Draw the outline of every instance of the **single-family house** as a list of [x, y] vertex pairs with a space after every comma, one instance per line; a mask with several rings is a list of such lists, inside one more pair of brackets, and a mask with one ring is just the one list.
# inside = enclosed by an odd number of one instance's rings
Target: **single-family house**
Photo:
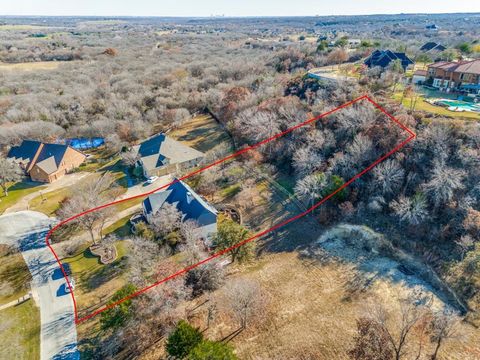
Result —
[[472, 94], [480, 95], [480, 59], [475, 60], [450, 62], [451, 61], [441, 61], [428, 65], [427, 82], [434, 87], [447, 92], [454, 91], [459, 91]]
[[166, 175], [175, 172], [179, 172], [198, 165], [204, 157], [203, 153], [181, 143], [162, 133], [154, 136], [144, 141], [132, 149], [137, 153], [138, 160], [137, 164], [142, 167], [143, 171], [145, 177]]
[[430, 25], [426, 25], [425, 28], [426, 30], [433, 31], [438, 31], [439, 29], [439, 27], [435, 24], [428, 24]]
[[397, 52], [393, 52], [389, 50], [380, 50], [376, 49], [378, 50], [373, 51], [370, 55], [364, 62], [369, 68], [378, 67], [386, 68], [386, 67], [390, 66], [393, 61], [399, 60], [404, 70], [406, 70], [409, 66], [415, 63], [404, 53]]
[[446, 47], [438, 43], [434, 42], [426, 42], [420, 49], [420, 51], [425, 52], [441, 52], [446, 50]]
[[176, 179], [168, 188], [156, 192], [148, 196], [142, 203], [143, 213], [148, 223], [152, 223], [159, 212], [165, 204], [169, 204], [175, 206], [182, 215], [181, 222], [192, 221], [198, 226], [199, 235], [207, 245], [211, 245], [212, 236], [217, 232], [217, 210], [198, 195], [185, 182]]
[[425, 82], [427, 74], [427, 70], [423, 70], [419, 69], [420, 70], [415, 70], [412, 77], [412, 83], [415, 84], [422, 84]]
[[57, 144], [50, 144], [37, 141], [28, 140], [24, 140], [21, 145], [12, 147], [7, 155], [7, 158], [19, 164], [22, 169], [28, 174], [33, 181], [46, 182], [50, 183], [60, 178], [77, 167], [85, 161], [86, 155], [75, 149], [67, 145]]

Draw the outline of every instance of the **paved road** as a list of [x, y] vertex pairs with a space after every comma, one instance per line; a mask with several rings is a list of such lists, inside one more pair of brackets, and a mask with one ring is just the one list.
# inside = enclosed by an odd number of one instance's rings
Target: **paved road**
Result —
[[65, 290], [65, 281], [58, 265], [53, 255], [45, 244], [45, 235], [54, 221], [43, 214], [31, 211], [22, 211], [0, 216], [0, 243], [4, 243], [18, 246], [32, 275], [33, 280], [31, 286], [34, 299], [40, 308], [41, 322], [41, 360], [79, 359], [77, 348], [77, 341], [76, 328], [74, 322], [74, 312], [72, 298]]

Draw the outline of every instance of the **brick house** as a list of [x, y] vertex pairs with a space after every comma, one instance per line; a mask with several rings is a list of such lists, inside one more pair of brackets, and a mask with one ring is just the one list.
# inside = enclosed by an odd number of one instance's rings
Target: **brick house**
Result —
[[78, 151], [67, 145], [55, 144], [49, 144], [41, 142], [29, 140], [24, 140], [21, 145], [12, 147], [8, 153], [7, 158], [19, 164], [22, 169], [28, 174], [33, 181], [51, 183], [60, 178], [77, 167], [85, 161], [86, 155]]
[[453, 62], [445, 61], [441, 61], [428, 65], [427, 83], [431, 83], [432, 86], [441, 90], [449, 92], [452, 91], [462, 91], [468, 93], [480, 95], [480, 59], [475, 60]]
[[138, 160], [137, 165], [142, 167], [143, 173], [146, 178], [153, 176], [163, 176], [175, 172], [179, 172], [198, 165], [204, 157], [203, 153], [174, 140], [162, 133], [154, 136], [144, 141], [132, 149], [137, 153]]

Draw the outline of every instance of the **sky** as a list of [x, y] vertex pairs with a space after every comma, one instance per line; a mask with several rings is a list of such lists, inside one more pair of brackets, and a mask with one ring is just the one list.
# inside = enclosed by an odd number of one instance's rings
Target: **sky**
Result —
[[480, 0], [455, 1], [451, 0], [404, 0], [400, 1], [382, 0], [223, 0], [0, 0], [0, 15], [73, 15], [96, 16], [166, 16], [207, 17], [213, 15], [236, 16], [287, 16], [381, 14], [416, 13], [480, 12]]

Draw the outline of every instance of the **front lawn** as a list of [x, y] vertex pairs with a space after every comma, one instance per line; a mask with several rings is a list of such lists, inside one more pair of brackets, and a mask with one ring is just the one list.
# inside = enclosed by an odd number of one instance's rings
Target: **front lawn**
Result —
[[123, 238], [131, 234], [130, 228], [131, 229], [130, 219], [131, 215], [128, 215], [118, 220], [104, 229], [103, 230], [103, 235], [105, 236], [109, 234], [113, 234], [117, 235], [118, 238]]
[[46, 188], [46, 186], [38, 183], [26, 181], [24, 182], [18, 182], [12, 185], [8, 189], [8, 196], [5, 195], [2, 189], [0, 189], [0, 214], [4, 212], [8, 208], [12, 206], [23, 197], [29, 194]]
[[116, 242], [117, 258], [113, 263], [105, 265], [101, 264], [99, 257], [93, 255], [89, 249], [89, 244], [85, 247], [75, 256], [63, 259], [62, 262], [70, 266], [71, 273], [76, 282], [76, 287], [74, 291], [75, 298], [80, 312], [83, 310], [96, 308], [105, 304], [114, 293], [117, 290], [127, 283], [123, 275], [126, 265], [127, 244], [125, 240]]
[[59, 209], [62, 202], [64, 200], [71, 194], [70, 188], [66, 187], [68, 188], [63, 188], [40, 195], [36, 197], [29, 202], [29, 208], [32, 210], [41, 212], [49, 216], [54, 216], [56, 211]]
[[24, 359], [35, 360], [40, 359], [40, 312], [31, 299], [19, 305], [5, 309], [0, 312], [0, 359]]
[[27, 266], [21, 254], [17, 252], [9, 255], [4, 255], [0, 257], [0, 305], [10, 302], [19, 298], [28, 292], [31, 279], [31, 275]]

